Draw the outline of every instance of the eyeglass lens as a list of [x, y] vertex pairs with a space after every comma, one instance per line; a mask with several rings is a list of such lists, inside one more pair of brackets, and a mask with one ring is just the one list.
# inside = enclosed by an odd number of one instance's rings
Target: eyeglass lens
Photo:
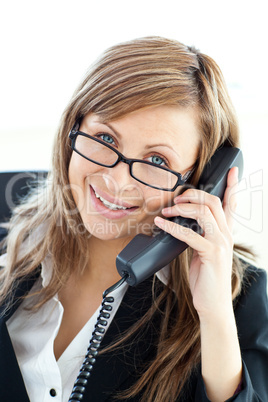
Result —
[[[132, 175], [137, 179], [148, 185], [159, 188], [164, 189], [172, 189], [176, 185], [177, 181], [177, 176], [170, 172], [155, 166], [140, 162], [134, 162], [132, 165]], [[77, 135], [75, 143], [75, 148], [80, 154], [94, 162], [102, 164], [107, 166], [112, 166], [118, 159], [118, 154], [105, 145], [90, 138], [82, 135]]]

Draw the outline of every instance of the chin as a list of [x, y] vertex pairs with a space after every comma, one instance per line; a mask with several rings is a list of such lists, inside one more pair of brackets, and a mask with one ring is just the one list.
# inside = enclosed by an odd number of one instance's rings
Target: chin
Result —
[[102, 240], [113, 240], [118, 239], [122, 237], [127, 237], [130, 235], [124, 232], [123, 228], [118, 225], [114, 224], [114, 222], [108, 220], [104, 222], [94, 222], [96, 223], [88, 222], [84, 221], [84, 229], [87, 233], [86, 237], [90, 238], [92, 236]]
[[153, 229], [153, 224], [148, 222], [144, 223], [131, 220], [123, 223], [115, 223], [114, 221], [110, 220], [92, 222], [92, 221], [83, 220], [83, 226], [84, 230], [87, 234], [88, 238], [92, 236], [102, 240], [106, 240], [127, 239], [131, 240], [135, 235], [142, 233], [151, 237]]

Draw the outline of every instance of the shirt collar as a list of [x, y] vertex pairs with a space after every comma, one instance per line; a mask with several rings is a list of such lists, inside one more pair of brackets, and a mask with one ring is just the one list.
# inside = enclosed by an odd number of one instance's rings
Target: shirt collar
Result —
[[42, 285], [44, 288], [47, 287], [51, 279], [52, 275], [52, 259], [50, 255], [47, 255], [44, 259], [40, 266], [42, 266], [41, 271]]

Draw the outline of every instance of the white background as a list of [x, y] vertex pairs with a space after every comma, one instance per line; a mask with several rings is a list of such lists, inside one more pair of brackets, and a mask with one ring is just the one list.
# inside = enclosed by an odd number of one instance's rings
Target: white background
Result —
[[142, 0], [87, 1], [49, 0], [45, 1], [15, 0], [1, 3], [0, 10], [1, 19], [0, 30], [1, 45], [0, 78], [0, 170], [49, 169], [52, 140], [62, 112], [89, 65], [109, 46], [136, 37], [158, 35], [176, 39], [189, 45], [193, 45], [213, 57], [222, 69], [239, 118], [245, 164], [238, 200], [238, 208], [235, 217], [235, 241], [253, 246], [258, 255], [257, 265], [268, 268], [268, 217], [267, 213], [268, 163], [268, 101], [267, 10], [268, 2], [263, 0], [249, 1], [234, 0], [220, 1], [172, 1]]

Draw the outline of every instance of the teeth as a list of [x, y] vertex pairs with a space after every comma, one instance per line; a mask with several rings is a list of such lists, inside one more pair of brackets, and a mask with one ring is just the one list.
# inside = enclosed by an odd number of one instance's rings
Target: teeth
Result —
[[124, 210], [128, 208], [121, 206], [111, 203], [110, 202], [106, 200], [95, 192], [96, 197], [101, 200], [104, 205], [110, 209], [115, 210], [122, 209]]

